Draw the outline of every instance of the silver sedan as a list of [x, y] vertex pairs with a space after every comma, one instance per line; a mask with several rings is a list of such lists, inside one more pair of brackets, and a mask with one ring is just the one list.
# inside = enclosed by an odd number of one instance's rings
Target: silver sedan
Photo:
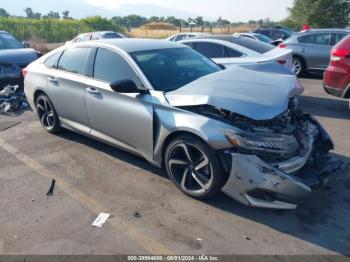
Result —
[[35, 110], [44, 129], [51, 133], [57, 133], [63, 128], [69, 129], [121, 148], [143, 157], [156, 166], [164, 168], [175, 185], [187, 195], [200, 199], [212, 197], [221, 190], [236, 200], [246, 205], [269, 208], [291, 209], [297, 207], [298, 201], [314, 190], [322, 188], [338, 178], [339, 165], [330, 164], [328, 154], [333, 145], [328, 135], [315, 119], [298, 111], [297, 97], [303, 90], [295, 76], [286, 69], [274, 63], [236, 66], [224, 71], [212, 61], [186, 46], [168, 41], [152, 40], [122, 39], [89, 42], [58, 48], [25, 68], [25, 92], [30, 104]]

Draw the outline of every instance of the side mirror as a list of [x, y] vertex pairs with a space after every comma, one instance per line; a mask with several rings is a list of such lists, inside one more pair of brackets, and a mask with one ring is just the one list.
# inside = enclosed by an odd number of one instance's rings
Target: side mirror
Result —
[[110, 86], [115, 92], [120, 93], [146, 93], [147, 91], [146, 89], [142, 89], [137, 86], [135, 82], [129, 79], [126, 79], [124, 80], [115, 81], [111, 83], [110, 82]]
[[30, 48], [30, 44], [27, 42], [22, 42], [24, 48]]

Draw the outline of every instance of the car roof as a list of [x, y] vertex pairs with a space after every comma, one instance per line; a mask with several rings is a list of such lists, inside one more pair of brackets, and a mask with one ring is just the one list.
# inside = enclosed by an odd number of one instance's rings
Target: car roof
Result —
[[1, 34], [10, 34], [6, 31], [0, 31]]
[[178, 48], [189, 48], [181, 44], [169, 41], [163, 40], [148, 39], [126, 38], [121, 38], [119, 39], [106, 39], [91, 41], [84, 42], [77, 44], [82, 46], [86, 45], [93, 46], [100, 46], [101, 44], [105, 44], [109, 45], [114, 46], [123, 50], [128, 53], [135, 52], [153, 50], [161, 49]]
[[305, 30], [297, 33], [295, 34], [300, 35], [314, 33], [324, 33], [326, 32], [335, 33], [339, 32], [350, 33], [350, 30], [348, 29], [337, 29], [331, 28], [329, 29], [313, 29]]

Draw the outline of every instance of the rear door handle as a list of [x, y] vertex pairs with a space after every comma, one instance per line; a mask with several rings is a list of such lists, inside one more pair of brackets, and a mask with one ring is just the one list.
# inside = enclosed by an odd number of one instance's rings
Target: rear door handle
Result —
[[99, 96], [102, 94], [95, 88], [89, 87], [85, 89], [88, 90], [86, 91], [93, 95], [95, 96]]
[[300, 52], [305, 52], [305, 49], [303, 48], [298, 50]]

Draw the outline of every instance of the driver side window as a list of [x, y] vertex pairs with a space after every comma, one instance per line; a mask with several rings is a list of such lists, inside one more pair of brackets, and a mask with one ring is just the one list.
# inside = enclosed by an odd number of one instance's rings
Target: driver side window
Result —
[[133, 69], [130, 65], [122, 56], [115, 52], [108, 49], [102, 48], [98, 48], [96, 55], [94, 67], [94, 71], [93, 78], [104, 81], [108, 83], [121, 80], [129, 79], [134, 81], [138, 85], [140, 84], [140, 80], [139, 80], [137, 75]]

